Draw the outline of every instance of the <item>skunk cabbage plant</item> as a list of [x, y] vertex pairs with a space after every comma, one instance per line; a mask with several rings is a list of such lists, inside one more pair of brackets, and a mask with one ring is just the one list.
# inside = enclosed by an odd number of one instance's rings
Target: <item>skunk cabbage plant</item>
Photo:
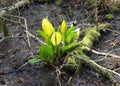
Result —
[[65, 20], [62, 21], [62, 25], [61, 23], [58, 27], [58, 29], [55, 29], [48, 19], [46, 18], [45, 17], [42, 21], [42, 30], [37, 30], [37, 31], [39, 34], [43, 39], [46, 43], [47, 44], [43, 44], [39, 46], [39, 58], [33, 58], [29, 60], [30, 63], [41, 62], [45, 63], [45, 64], [49, 63], [51, 64], [55, 61], [59, 59], [60, 60], [66, 52], [67, 51], [72, 48], [72, 47], [77, 45], [78, 43], [77, 41], [79, 37], [79, 31], [73, 26], [67, 28], [67, 25]]

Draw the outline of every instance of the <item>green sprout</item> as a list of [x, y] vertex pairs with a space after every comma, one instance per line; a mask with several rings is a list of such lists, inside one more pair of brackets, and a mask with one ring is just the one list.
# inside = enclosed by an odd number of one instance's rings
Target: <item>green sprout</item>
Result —
[[9, 34], [8, 30], [3, 20], [0, 18], [0, 32], [3, 32], [4, 37], [7, 37]]
[[111, 20], [114, 19], [114, 15], [112, 14], [107, 14], [107, 16], [106, 14], [104, 18], [107, 19]]
[[68, 28], [67, 27], [66, 22], [67, 21], [63, 20], [61, 26], [60, 24], [58, 28], [56, 32], [53, 26], [47, 18], [44, 18], [42, 21], [42, 30], [37, 30], [37, 31], [41, 37], [45, 40], [46, 44], [46, 45], [44, 44], [40, 45], [39, 50], [39, 58], [33, 58], [28, 61], [31, 63], [42, 62], [46, 64], [48, 63], [52, 64], [55, 61], [61, 59], [66, 52], [73, 47], [74, 47], [78, 44], [77, 41], [79, 37], [79, 31], [73, 26], [72, 26]]

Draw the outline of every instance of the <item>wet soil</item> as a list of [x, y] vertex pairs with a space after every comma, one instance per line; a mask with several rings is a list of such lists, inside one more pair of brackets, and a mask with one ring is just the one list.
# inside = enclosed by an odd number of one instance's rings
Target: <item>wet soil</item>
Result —
[[[30, 38], [31, 48], [29, 48], [27, 43], [26, 42], [26, 33], [24, 32], [25, 28], [23, 28], [20, 24], [14, 23], [10, 21], [6, 21], [8, 28], [9, 28], [10, 36], [22, 36], [25, 38], [21, 38], [17, 37], [5, 40], [0, 43], [0, 86], [59, 86], [55, 71], [55, 70], [52, 69], [43, 65], [37, 64], [30, 64], [26, 61], [30, 58], [39, 56], [38, 55], [38, 48], [40, 44], [36, 39]], [[47, 16], [51, 22], [52, 22], [55, 27], [60, 24], [63, 19], [65, 19], [69, 25], [72, 22], [77, 21], [77, 26], [75, 26], [81, 28], [90, 27], [89, 23], [93, 20], [95, 20], [88, 16], [86, 20], [86, 16], [90, 15], [91, 11], [87, 13], [83, 8], [81, 11], [80, 7], [86, 7], [86, 6], [77, 2], [72, 1], [68, 3], [64, 2], [62, 6], [58, 7], [53, 3], [46, 4], [48, 3], [42, 4], [35, 3], [31, 4], [23, 9], [15, 12], [11, 15], [17, 16], [19, 16], [18, 15], [27, 19], [29, 30], [32, 34], [37, 35], [36, 30], [41, 29], [41, 22], [43, 18]], [[88, 67], [84, 66], [86, 67], [82, 70], [84, 72], [80, 75], [76, 76], [73, 74], [69, 74], [69, 72], [64, 73], [60, 78], [62, 86], [113, 86], [108, 80], [103, 78], [100, 74], [97, 73], [93, 70]], [[107, 52], [114, 51], [111, 53], [113, 53], [120, 56], [120, 34], [117, 33], [120, 33], [120, 15], [116, 13], [114, 20], [108, 21], [106, 22], [110, 22], [113, 26], [114, 27], [113, 31], [109, 31], [105, 34], [103, 34], [103, 35], [99, 41], [99, 42], [94, 45], [93, 49], [103, 52]], [[116, 69], [120, 68], [120, 59], [112, 58], [108, 57], [104, 58], [103, 56], [99, 56], [92, 53], [90, 53], [91, 58], [97, 62], [99, 64], [107, 68], [112, 69]], [[70, 77], [72, 78], [72, 81], [68, 84]], [[17, 19], [11, 17], [11, 18], [12, 20], [17, 21]], [[120, 80], [118, 77], [116, 77], [119, 82]], [[118, 73], [120, 73], [120, 70], [117, 70]], [[70, 5], [71, 3], [71, 9], [70, 7], [69, 3]], [[24, 24], [22, 20], [21, 22], [23, 24]], [[103, 58], [105, 59], [101, 60], [99, 60]], [[10, 18], [10, 17], [6, 17], [9, 18]]]

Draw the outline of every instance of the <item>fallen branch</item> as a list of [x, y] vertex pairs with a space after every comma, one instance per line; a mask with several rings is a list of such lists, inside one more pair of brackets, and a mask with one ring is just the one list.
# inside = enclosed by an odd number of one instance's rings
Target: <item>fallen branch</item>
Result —
[[29, 0], [22, 0], [16, 3], [12, 6], [8, 8], [4, 9], [0, 11], [0, 17], [9, 12], [11, 12], [18, 8], [19, 8], [27, 4], [29, 4]]
[[99, 23], [98, 28], [96, 31], [96, 27], [91, 27], [85, 32], [85, 36], [84, 36], [82, 41], [79, 43], [78, 47], [77, 47], [72, 51], [68, 54], [70, 54], [67, 58], [66, 64], [70, 67], [68, 68], [75, 69], [77, 73], [78, 70], [78, 74], [80, 70], [78, 69], [81, 69], [82, 66], [81, 65], [85, 64], [89, 66], [90, 68], [95, 70], [99, 73], [103, 75], [103, 77], [109, 78], [107, 79], [110, 81], [115, 85], [113, 86], [120, 86], [119, 82], [114, 78], [113, 74], [117, 75], [120, 79], [120, 74], [116, 72], [105, 68], [99, 65], [90, 59], [91, 58], [87, 56], [86, 53], [88, 53], [92, 47], [94, 43], [101, 35], [101, 34], [100, 32], [107, 28], [111, 28], [111, 25], [109, 24], [100, 24]]
[[91, 60], [89, 60], [85, 58], [77, 56], [74, 55], [74, 57], [78, 58], [79, 59], [83, 61], [80, 61], [84, 64], [85, 63], [86, 64], [96, 71], [100, 73], [105, 77], [109, 78], [110, 81], [114, 83], [116, 83], [116, 81], [112, 75], [110, 74], [112, 73], [116, 75], [116, 76], [120, 78], [120, 74], [112, 70], [108, 69], [106, 69], [106, 68], [99, 65], [93, 61]]

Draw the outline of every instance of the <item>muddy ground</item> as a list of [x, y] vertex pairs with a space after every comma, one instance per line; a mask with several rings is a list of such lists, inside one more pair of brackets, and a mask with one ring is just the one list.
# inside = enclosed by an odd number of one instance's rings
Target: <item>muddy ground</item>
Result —
[[[29, 48], [27, 43], [26, 42], [26, 38], [22, 38], [22, 37], [26, 37], [25, 28], [23, 28], [20, 24], [16, 23], [19, 19], [9, 16], [5, 16], [8, 20], [6, 20], [6, 23], [10, 33], [9, 35], [12, 36], [20, 36], [15, 38], [7, 39], [5, 40], [0, 43], [0, 86], [59, 86], [56, 76], [55, 70], [52, 69], [43, 65], [37, 64], [26, 64], [28, 59], [33, 57], [37, 57], [38, 55], [38, 48], [40, 44], [36, 39], [30, 38], [31, 48]], [[53, 24], [55, 27], [60, 24], [63, 19], [65, 19], [69, 25], [72, 22], [77, 21], [77, 23], [76, 27], [83, 29], [90, 26], [89, 23], [93, 23], [94, 21], [94, 17], [89, 17], [89, 15], [93, 13], [92, 11], [83, 9], [85, 8], [89, 8], [84, 4], [79, 3], [77, 2], [71, 1], [69, 2], [65, 2], [59, 7], [54, 4], [56, 3], [47, 3], [43, 4], [33, 3], [14, 12], [10, 15], [25, 17], [27, 20], [27, 22], [29, 30], [32, 34], [37, 35], [36, 30], [41, 29], [41, 22], [43, 18], [47, 16]], [[75, 76], [73, 75], [75, 74], [71, 74], [68, 72], [64, 73], [60, 78], [61, 80], [62, 86], [113, 86], [108, 80], [104, 78], [93, 70], [88, 67], [85, 66], [81, 75]], [[94, 45], [93, 49], [103, 52], [110, 52], [120, 56], [120, 15], [117, 11], [117, 13], [113, 13], [115, 14], [115, 18], [113, 20], [109, 20], [105, 21], [108, 22], [112, 24], [114, 28], [112, 31], [108, 31], [107, 33], [102, 35], [101, 39]], [[103, 56], [99, 56], [95, 54], [91, 53], [89, 53], [89, 54], [93, 60], [94, 60], [99, 64], [107, 68], [114, 70], [120, 68], [120, 59], [112, 58], [106, 56], [106, 58]], [[6, 6], [9, 6], [10, 2], [9, 4], [2, 3], [2, 6], [0, 6], [2, 8]], [[67, 83], [70, 78], [71, 76], [72, 80], [69, 84]], [[120, 77], [116, 77], [117, 80], [120, 81]], [[120, 73], [120, 70], [115, 70], [119, 73]], [[25, 22], [21, 21], [22, 25], [23, 24]], [[16, 22], [8, 21], [13, 20]], [[104, 20], [99, 20], [102, 21]]]

